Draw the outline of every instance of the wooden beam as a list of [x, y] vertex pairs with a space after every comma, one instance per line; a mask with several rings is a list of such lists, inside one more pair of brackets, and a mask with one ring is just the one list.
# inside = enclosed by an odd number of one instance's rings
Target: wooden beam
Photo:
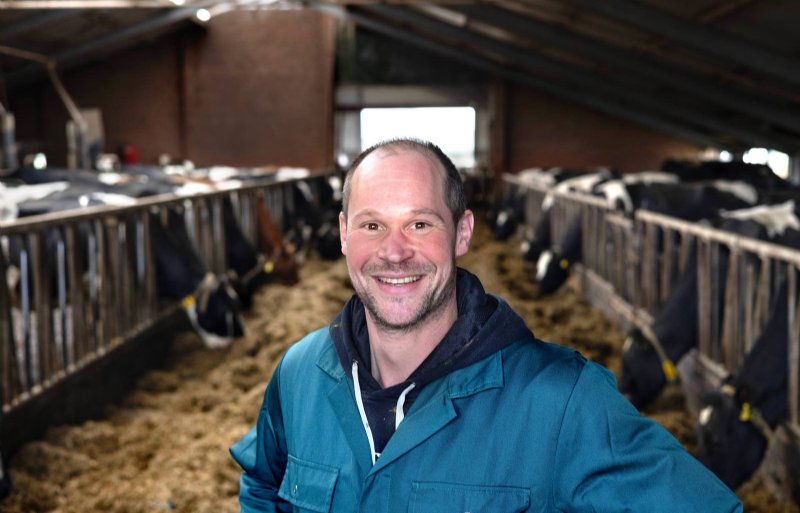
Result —
[[371, 30], [415, 46], [420, 47], [468, 65], [472, 67], [561, 98], [569, 100], [586, 107], [691, 141], [697, 144], [722, 149], [735, 149], [737, 145], [726, 142], [681, 123], [663, 119], [637, 110], [625, 107], [602, 97], [595, 92], [579, 90], [568, 85], [556, 84], [550, 80], [542, 79], [529, 74], [509, 69], [487, 59], [468, 54], [459, 49], [455, 49], [442, 43], [424, 39], [410, 32], [363, 14], [354, 12], [329, 3], [315, 1], [310, 4], [311, 8], [351, 21]]
[[800, 60], [778, 55], [708, 27], [693, 23], [640, 3], [629, 0], [568, 0], [572, 4], [608, 17], [621, 20], [656, 34], [670, 39], [721, 59], [767, 75], [800, 85]]
[[474, 20], [491, 24], [522, 36], [531, 36], [561, 50], [586, 58], [627, 75], [637, 75], [645, 82], [657, 82], [700, 98], [706, 101], [759, 119], [761, 123], [776, 124], [800, 134], [800, 111], [789, 106], [776, 104], [732, 88], [719, 86], [706, 79], [664, 63], [656, 63], [649, 59], [637, 56], [613, 46], [577, 34], [573, 32], [498, 8], [485, 5], [460, 5], [449, 8]]
[[668, 103], [622, 84], [616, 84], [608, 77], [602, 77], [580, 68], [560, 63], [532, 53], [528, 53], [485, 36], [445, 23], [437, 21], [424, 15], [406, 8], [384, 5], [372, 5], [363, 9], [425, 31], [438, 37], [445, 37], [456, 42], [463, 48], [469, 48], [479, 52], [490, 52], [539, 75], [556, 79], [560, 85], [572, 84], [581, 89], [601, 93], [606, 97], [630, 105], [632, 109], [649, 112], [665, 119], [680, 119], [683, 123], [701, 126], [710, 131], [733, 136], [754, 146], [763, 146], [791, 153], [800, 146], [800, 139], [792, 138], [722, 119], [703, 111], [674, 103]]

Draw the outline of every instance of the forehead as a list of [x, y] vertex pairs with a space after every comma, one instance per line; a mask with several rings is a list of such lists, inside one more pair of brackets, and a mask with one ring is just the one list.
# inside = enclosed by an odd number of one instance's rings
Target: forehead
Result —
[[368, 155], [353, 173], [352, 180], [354, 185], [360, 182], [368, 183], [370, 187], [391, 182], [404, 182], [407, 186], [411, 184], [428, 187], [434, 187], [440, 190], [444, 185], [445, 171], [437, 159], [423, 151], [403, 148], [399, 149], [391, 148], [387, 149], [381, 148]]

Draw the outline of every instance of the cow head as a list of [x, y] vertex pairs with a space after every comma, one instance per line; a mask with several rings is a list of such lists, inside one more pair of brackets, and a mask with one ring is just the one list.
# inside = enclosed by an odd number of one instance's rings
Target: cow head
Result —
[[622, 369], [619, 384], [619, 390], [626, 395], [632, 404], [639, 410], [657, 398], [666, 383], [666, 379], [663, 372], [660, 358], [653, 346], [637, 328], [629, 333], [624, 345], [622, 359]]
[[492, 226], [492, 235], [495, 240], [506, 240], [515, 233], [519, 224], [519, 214], [513, 206], [506, 206], [499, 211]]
[[244, 324], [241, 317], [241, 306], [236, 293], [226, 277], [217, 277], [209, 272], [198, 287], [194, 295], [184, 301], [184, 306], [194, 327], [207, 346], [213, 348], [226, 347], [234, 338], [241, 337], [244, 333]]
[[536, 238], [531, 239], [525, 239], [520, 244], [520, 249], [524, 260], [528, 262], [538, 261], [542, 253], [546, 248], [541, 245]]
[[570, 262], [555, 252], [548, 250], [541, 253], [537, 263], [537, 273], [536, 278], [539, 291], [544, 294], [549, 294], [554, 292], [568, 279], [570, 267]]
[[320, 257], [326, 260], [337, 260], [342, 256], [341, 249], [341, 243], [338, 219], [338, 213], [336, 219], [326, 219], [317, 231], [316, 236], [316, 247]]
[[744, 413], [743, 404], [730, 385], [724, 385], [721, 390], [708, 393], [702, 399], [707, 406], [700, 412], [697, 429], [699, 447], [697, 456], [700, 461], [720, 478], [729, 488], [734, 489], [750, 478], [759, 466], [767, 447], [767, 439]]

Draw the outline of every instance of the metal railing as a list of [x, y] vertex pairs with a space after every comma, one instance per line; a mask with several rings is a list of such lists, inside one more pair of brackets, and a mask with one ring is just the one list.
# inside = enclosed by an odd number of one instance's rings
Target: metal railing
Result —
[[[155, 264], [150, 239], [151, 222], [156, 218], [165, 221], [167, 209], [177, 209], [182, 212], [195, 249], [210, 272], [219, 273], [227, 271], [223, 217], [223, 200], [229, 197], [238, 222], [247, 239], [257, 248], [258, 232], [256, 206], [261, 200], [280, 227], [283, 213], [292, 196], [291, 181], [245, 185], [237, 189], [180, 197], [164, 195], [145, 198], [128, 207], [95, 207], [30, 217], [0, 224], [0, 240], [4, 244], [0, 256], [0, 273], [6, 278], [0, 286], [0, 393], [3, 411], [7, 412], [139, 333], [179, 305], [175, 304], [166, 309], [157, 296]], [[9, 287], [9, 279], [18, 283]]]
[[[576, 194], [555, 193], [551, 214], [552, 240], [557, 242], [574, 219], [582, 221], [582, 262], [579, 268], [581, 288], [587, 298], [609, 315], [646, 330], [669, 297], [687, 266], [691, 250], [697, 252], [698, 289], [699, 361], [714, 382], [738, 370], [756, 338], [761, 332], [776, 301], [787, 301], [789, 314], [787, 330], [790, 422], [800, 433], [800, 311], [797, 299], [800, 274], [800, 251], [705, 226], [646, 211], [636, 211], [632, 219], [610, 209], [598, 198]], [[528, 202], [539, 204], [548, 192], [507, 175], [504, 179], [507, 187], [525, 188], [528, 192]], [[541, 209], [531, 204], [526, 210], [528, 227], [535, 224], [542, 215]], [[785, 280], [786, 298], [775, 295]]]

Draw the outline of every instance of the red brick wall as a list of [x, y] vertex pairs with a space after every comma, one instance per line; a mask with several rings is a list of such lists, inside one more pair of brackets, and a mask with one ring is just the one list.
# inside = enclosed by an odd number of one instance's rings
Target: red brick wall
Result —
[[330, 166], [333, 160], [332, 136], [333, 78], [335, 43], [335, 19], [313, 11], [259, 11], [233, 13], [216, 20], [208, 35], [186, 53], [186, 137], [188, 153], [200, 164], [218, 163], [241, 166], [275, 164], [315, 167]]
[[508, 153], [509, 171], [514, 172], [530, 167], [550, 167], [555, 166], [579, 168], [610, 166], [623, 172], [657, 169], [665, 157], [697, 158], [702, 148], [685, 140], [618, 118], [613, 117], [521, 86], [511, 86], [508, 98]]
[[[135, 145], [144, 163], [155, 163], [162, 152], [178, 160], [189, 158], [199, 165], [255, 166], [273, 164], [318, 168], [332, 165], [333, 74], [335, 43], [335, 20], [319, 12], [291, 10], [285, 11], [231, 12], [212, 19], [205, 32], [190, 28], [126, 50], [83, 67], [61, 73], [64, 84], [79, 106], [101, 108], [106, 134], [105, 152], [115, 152], [122, 143]], [[18, 121], [17, 137], [33, 151], [38, 140], [52, 165], [66, 164], [65, 109], [46, 79], [41, 83], [25, 85], [9, 92], [9, 102]]]

